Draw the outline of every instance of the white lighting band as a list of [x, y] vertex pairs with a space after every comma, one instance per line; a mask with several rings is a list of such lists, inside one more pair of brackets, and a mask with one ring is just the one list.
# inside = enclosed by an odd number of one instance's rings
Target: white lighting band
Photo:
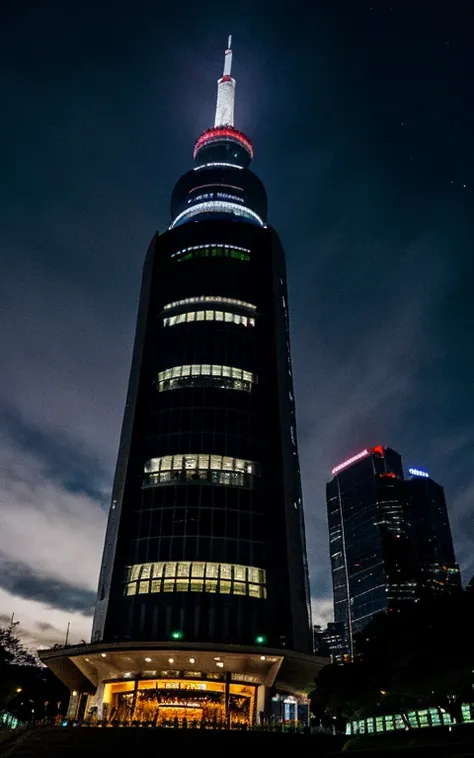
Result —
[[183, 211], [174, 219], [168, 228], [173, 229], [178, 223], [184, 219], [190, 219], [197, 215], [208, 213], [226, 213], [240, 217], [251, 219], [264, 228], [265, 223], [253, 210], [239, 206], [235, 203], [224, 201], [207, 201], [196, 205]]
[[356, 455], [348, 459], [331, 470], [333, 476], [343, 469], [349, 466], [359, 460], [369, 455], [369, 450], [365, 449]]
[[203, 296], [187, 298], [164, 305], [163, 310], [173, 309], [177, 307], [207, 302], [210, 303], [220, 303], [234, 305], [255, 311], [258, 306], [237, 299], [210, 295], [212, 296]]
[[236, 168], [240, 170], [244, 169], [243, 168], [242, 166], [236, 164], [223, 162], [210, 162], [212, 163], [208, 163], [194, 167], [195, 172], [196, 171], [204, 168], [217, 167], [225, 167]]
[[183, 253], [190, 252], [196, 250], [203, 250], [209, 248], [223, 248], [231, 250], [234, 250], [250, 254], [250, 249], [241, 247], [234, 245], [230, 245], [219, 243], [207, 243], [209, 244], [198, 245], [192, 246], [185, 248], [179, 250], [171, 254], [171, 258], [182, 255]]

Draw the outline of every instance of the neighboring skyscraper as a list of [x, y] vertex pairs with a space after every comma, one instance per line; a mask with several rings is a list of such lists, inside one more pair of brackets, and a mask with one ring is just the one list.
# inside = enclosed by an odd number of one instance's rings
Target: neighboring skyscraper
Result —
[[354, 636], [363, 629], [375, 614], [385, 611], [399, 611], [420, 600], [460, 589], [460, 574], [455, 559], [443, 488], [432, 480], [427, 473], [416, 469], [409, 469], [410, 479], [404, 480], [401, 456], [389, 448], [377, 446], [363, 451], [332, 469], [334, 477], [327, 485], [327, 496], [330, 550], [333, 584], [335, 621], [344, 624], [350, 652], [354, 653]]
[[344, 623], [350, 653], [354, 653], [354, 637], [376, 614], [390, 609], [397, 610], [418, 598], [415, 557], [406, 514], [402, 461], [400, 455], [389, 448], [377, 446], [366, 450], [335, 467], [332, 472], [334, 477], [327, 485], [328, 520], [334, 599], [334, 621]]
[[[284, 253], [276, 233], [266, 225], [267, 203], [264, 185], [248, 168], [254, 154], [250, 140], [233, 126], [235, 82], [231, 75], [232, 52], [229, 39], [223, 75], [219, 80], [215, 125], [200, 136], [194, 148], [195, 167], [179, 179], [172, 194], [170, 230], [152, 240], [145, 262], [134, 351], [93, 626], [92, 645], [96, 651], [91, 681], [105, 682], [112, 655], [117, 678], [135, 681], [140, 701], [144, 678], [154, 682], [157, 692], [172, 675], [184, 691], [190, 679], [223, 683], [213, 685], [221, 694], [220, 717], [230, 718], [229, 691], [237, 696], [245, 680], [248, 694], [241, 715], [248, 723], [266, 710], [265, 688], [286, 681], [282, 691], [294, 696], [302, 691], [302, 681], [309, 685], [320, 662], [307, 654], [312, 651], [309, 592], [291, 364]], [[123, 705], [119, 691], [102, 695], [99, 686], [93, 705], [101, 710], [105, 702]], [[42, 655], [51, 667], [59, 655]], [[285, 674], [285, 666], [293, 654], [294, 669]], [[135, 652], [124, 657], [122, 649]]]
[[347, 638], [344, 624], [340, 622], [328, 622], [326, 629], [322, 629], [321, 626], [313, 626], [314, 644], [314, 649], [316, 654], [321, 656], [330, 657], [331, 662], [342, 662], [349, 659], [348, 652]]
[[410, 477], [405, 483], [408, 507], [407, 515], [411, 525], [417, 560], [420, 598], [434, 597], [461, 590], [461, 578], [459, 568], [456, 562], [444, 491], [443, 487], [437, 483], [425, 472], [412, 468], [408, 470]]

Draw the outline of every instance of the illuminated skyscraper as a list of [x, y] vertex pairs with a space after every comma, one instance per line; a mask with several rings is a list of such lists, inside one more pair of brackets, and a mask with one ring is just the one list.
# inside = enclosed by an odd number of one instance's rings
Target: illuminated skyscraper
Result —
[[327, 485], [328, 520], [334, 600], [334, 620], [344, 624], [349, 650], [353, 653], [355, 636], [375, 614], [391, 609], [398, 610], [418, 598], [416, 562], [406, 510], [406, 498], [401, 457], [394, 450], [381, 446], [365, 450], [332, 469], [333, 478]]
[[432, 479], [428, 473], [411, 467], [408, 472], [409, 476], [405, 483], [408, 507], [407, 516], [412, 528], [412, 536], [416, 550], [420, 596], [423, 599], [433, 598], [459, 591], [461, 587], [461, 575], [455, 557], [449, 519], [443, 487]]
[[332, 569], [335, 621], [344, 624], [349, 651], [354, 653], [354, 636], [363, 629], [377, 613], [388, 611], [399, 612], [419, 601], [432, 599], [460, 589], [460, 573], [455, 558], [443, 488], [431, 479], [425, 471], [409, 468], [409, 479], [404, 479], [401, 455], [389, 448], [377, 446], [363, 451], [338, 465], [332, 471], [333, 477], [327, 485], [327, 499], [331, 565]]
[[[145, 262], [132, 364], [91, 641], [97, 650], [95, 679], [102, 682], [114, 647], [147, 649], [148, 678], [169, 676], [169, 669], [184, 683], [186, 669], [198, 669], [203, 679], [227, 676], [227, 683], [247, 681], [249, 688], [278, 684], [278, 670], [285, 679], [288, 693], [301, 692], [284, 670], [291, 656], [308, 654], [312, 651], [309, 594], [291, 362], [284, 253], [276, 233], [267, 224], [267, 201], [263, 183], [248, 169], [254, 153], [250, 140], [234, 127], [235, 80], [231, 77], [232, 50], [229, 37], [223, 76], [219, 79], [215, 124], [198, 138], [194, 150], [194, 167], [179, 179], [172, 193], [170, 229], [152, 239]], [[130, 663], [119, 657], [114, 664], [124, 678], [123, 666], [132, 669], [135, 682], [145, 677], [142, 656]], [[303, 664], [302, 680], [314, 676], [314, 658]], [[258, 710], [254, 701], [252, 719], [267, 707], [261, 690]]]

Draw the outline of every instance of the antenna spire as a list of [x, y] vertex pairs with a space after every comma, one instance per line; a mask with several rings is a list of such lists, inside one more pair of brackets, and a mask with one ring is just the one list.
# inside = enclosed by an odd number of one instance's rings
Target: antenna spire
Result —
[[228, 36], [228, 46], [225, 53], [223, 76], [218, 81], [218, 88], [216, 110], [215, 121], [214, 126], [234, 126], [234, 120], [235, 80], [231, 77], [232, 55], [232, 35]]

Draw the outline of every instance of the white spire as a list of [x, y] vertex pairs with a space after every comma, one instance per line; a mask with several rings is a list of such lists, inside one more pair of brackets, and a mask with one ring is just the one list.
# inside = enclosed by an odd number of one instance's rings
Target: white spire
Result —
[[225, 52], [224, 68], [222, 78], [218, 80], [218, 88], [215, 120], [214, 127], [225, 126], [234, 126], [234, 120], [235, 80], [231, 77], [232, 55], [232, 51], [231, 47], [232, 41], [232, 35], [228, 36], [228, 46]]

